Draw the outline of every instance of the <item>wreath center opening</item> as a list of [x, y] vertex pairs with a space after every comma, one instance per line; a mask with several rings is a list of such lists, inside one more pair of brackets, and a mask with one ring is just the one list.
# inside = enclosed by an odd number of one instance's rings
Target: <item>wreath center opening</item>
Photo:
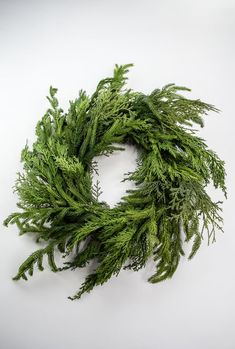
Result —
[[[137, 148], [133, 145], [126, 144], [122, 144], [121, 147], [123, 147], [125, 150], [116, 151], [108, 156], [103, 155], [94, 157], [93, 161], [95, 161], [97, 165], [97, 171], [93, 173], [92, 181], [94, 186], [98, 184], [101, 190], [98, 200], [99, 202], [104, 201], [112, 208], [117, 204], [126, 193], [126, 191], [132, 189], [136, 188], [134, 182], [127, 180], [123, 182], [126, 177], [125, 174], [135, 171], [137, 167]], [[120, 144], [115, 144], [116, 146], [120, 146]]]

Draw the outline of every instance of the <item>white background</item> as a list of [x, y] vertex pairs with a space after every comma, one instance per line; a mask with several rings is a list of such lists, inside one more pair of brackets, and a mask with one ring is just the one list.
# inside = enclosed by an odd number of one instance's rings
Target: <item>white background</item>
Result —
[[[141, 272], [123, 271], [119, 276], [85, 296], [79, 301], [71, 302], [66, 298], [77, 290], [86, 274], [86, 270], [54, 274], [46, 270], [42, 273], [37, 272], [28, 282], [11, 280], [19, 265], [37, 246], [30, 236], [17, 237], [17, 227], [1, 228], [0, 239], [0, 349], [65, 349], [120, 349], [235, 349], [235, 343], [235, 260], [234, 207], [235, 203], [234, 184], [235, 173], [234, 158], [234, 141], [235, 117], [234, 113], [235, 47], [235, 2], [231, 0], [162, 1], [156, 0], [134, 1], [130, 0], [26, 1], [0, 0], [0, 186], [0, 215], [1, 221], [16, 208], [16, 197], [11, 193], [17, 171], [21, 170], [20, 153], [27, 139], [32, 142], [34, 138], [34, 127], [47, 108], [46, 95], [51, 84], [59, 89], [59, 98], [64, 109], [68, 108], [68, 100], [75, 98], [82, 87], [92, 94], [98, 80], [111, 74], [115, 63], [136, 63], [130, 74], [129, 86], [146, 93], [169, 82], [192, 87], [191, 97], [198, 98], [216, 105], [221, 111], [220, 115], [209, 115], [206, 120], [206, 126], [201, 133], [211, 147], [226, 161], [227, 179], [229, 198], [224, 204], [225, 234], [218, 233], [216, 243], [208, 248], [206, 242], [192, 261], [182, 260], [173, 279], [157, 285], [147, 284], [147, 278], [155, 268], [151, 263]], [[124, 187], [118, 185], [123, 173], [134, 167], [134, 151], [130, 149], [124, 153], [102, 163], [104, 198], [113, 205], [123, 193]]]

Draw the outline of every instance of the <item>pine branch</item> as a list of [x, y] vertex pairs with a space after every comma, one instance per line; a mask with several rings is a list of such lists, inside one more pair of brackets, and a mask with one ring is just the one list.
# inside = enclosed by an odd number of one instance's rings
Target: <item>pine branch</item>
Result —
[[23, 262], [19, 268], [17, 275], [13, 278], [13, 280], [17, 280], [21, 279], [28, 280], [26, 274], [27, 271], [30, 276], [32, 276], [34, 271], [35, 265], [36, 263], [39, 270], [42, 271], [44, 270], [43, 264], [43, 258], [46, 254], [47, 255], [48, 261], [50, 268], [53, 272], [57, 272], [58, 270], [54, 260], [54, 253], [55, 243], [50, 243], [47, 247], [38, 250], [34, 252]]

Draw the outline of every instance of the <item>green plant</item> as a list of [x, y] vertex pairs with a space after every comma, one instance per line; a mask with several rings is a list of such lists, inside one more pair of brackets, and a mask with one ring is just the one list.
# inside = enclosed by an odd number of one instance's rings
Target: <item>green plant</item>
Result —
[[[38, 270], [43, 270], [43, 257], [47, 256], [51, 269], [55, 272], [67, 269], [74, 269], [86, 266], [92, 260], [97, 260], [97, 267], [86, 279], [78, 292], [71, 299], [80, 298], [82, 294], [107, 281], [113, 275], [117, 275], [123, 267], [138, 270], [144, 266], [151, 256], [156, 262], [156, 272], [149, 279], [152, 284], [173, 276], [183, 252], [182, 241], [194, 240], [189, 258], [193, 257], [200, 246], [204, 233], [208, 233], [208, 242], [215, 240], [215, 232], [222, 229], [222, 221], [219, 202], [213, 202], [206, 192], [206, 187], [211, 181], [215, 188], [221, 188], [226, 197], [224, 164], [214, 152], [208, 148], [203, 139], [199, 138], [192, 127], [195, 123], [203, 127], [203, 116], [211, 111], [218, 111], [215, 107], [199, 100], [191, 100], [180, 94], [190, 89], [170, 84], [155, 90], [148, 95], [125, 88], [126, 74], [131, 65], [115, 66], [113, 76], [100, 81], [93, 95], [89, 97], [84, 91], [80, 91], [78, 98], [70, 102], [69, 110], [65, 113], [59, 106], [56, 96], [57, 89], [51, 87], [49, 97], [50, 107], [36, 126], [36, 140], [31, 149], [26, 145], [22, 152], [24, 167], [23, 173], [18, 175], [15, 187], [19, 197], [18, 207], [22, 210], [12, 214], [4, 221], [5, 225], [16, 223], [21, 233], [35, 234], [37, 242], [45, 242], [46, 246], [31, 254], [23, 263], [14, 279], [27, 279], [27, 274], [32, 275], [37, 264]], [[99, 201], [100, 185], [92, 185], [92, 176], [97, 169], [94, 157], [100, 155], [109, 155], [116, 150], [123, 149], [122, 144], [134, 144], [138, 150], [137, 168], [134, 172], [128, 173], [124, 180], [135, 181], [136, 189], [129, 191], [114, 208], [110, 208], [107, 203]], [[54, 260], [54, 250], [59, 250], [66, 257], [70, 257], [61, 269], [57, 267]]]

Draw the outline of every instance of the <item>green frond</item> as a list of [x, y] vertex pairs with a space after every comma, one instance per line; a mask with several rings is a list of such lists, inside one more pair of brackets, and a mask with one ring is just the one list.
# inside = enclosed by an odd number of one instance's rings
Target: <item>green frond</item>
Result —
[[23, 262], [19, 268], [17, 275], [12, 279], [14, 280], [18, 280], [22, 278], [22, 279], [27, 280], [27, 278], [26, 271], [31, 277], [33, 274], [36, 263], [38, 268], [41, 271], [45, 270], [44, 269], [42, 264], [44, 255], [47, 255], [49, 265], [52, 271], [54, 272], [58, 271], [58, 269], [55, 263], [54, 258], [54, 251], [55, 245], [56, 244], [52, 243], [46, 247], [42, 249], [40, 249], [34, 252]]

